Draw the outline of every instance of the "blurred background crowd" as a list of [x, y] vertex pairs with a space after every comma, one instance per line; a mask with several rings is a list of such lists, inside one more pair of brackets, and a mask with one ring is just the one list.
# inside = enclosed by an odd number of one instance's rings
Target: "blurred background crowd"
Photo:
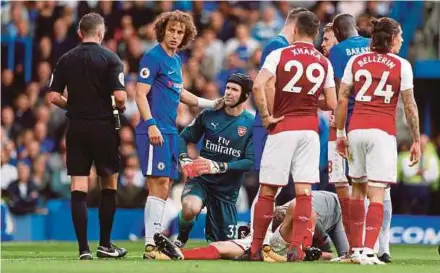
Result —
[[[337, 13], [349, 13], [356, 16], [360, 28], [368, 29], [370, 17], [391, 16], [401, 23], [404, 33], [404, 43], [401, 54], [412, 62], [422, 59], [439, 60], [439, 37], [440, 3], [430, 2], [394, 2], [383, 1], [347, 2], [313, 1], [291, 2], [224, 1], [220, 2], [162, 1], [158, 2], [144, 1], [68, 1], [5, 2], [1, 1], [2, 45], [1, 52], [1, 182], [2, 196], [6, 201], [12, 213], [21, 215], [33, 212], [45, 213], [45, 205], [48, 200], [57, 198], [66, 199], [70, 198], [70, 182], [65, 163], [65, 133], [66, 119], [64, 111], [50, 104], [47, 99], [47, 84], [51, 77], [51, 72], [60, 56], [79, 43], [76, 31], [79, 18], [90, 11], [98, 12], [106, 19], [107, 31], [103, 45], [119, 55], [124, 64], [128, 99], [122, 127], [120, 131], [121, 144], [120, 148], [123, 158], [118, 191], [118, 206], [122, 208], [143, 208], [147, 193], [144, 189], [144, 179], [141, 173], [134, 143], [133, 129], [140, 117], [135, 102], [135, 87], [139, 61], [142, 55], [156, 44], [153, 28], [154, 17], [163, 12], [178, 9], [192, 13], [199, 33], [196, 39], [189, 48], [179, 53], [184, 63], [183, 74], [185, 88], [197, 95], [212, 99], [222, 95], [226, 80], [231, 73], [237, 72], [248, 73], [253, 79], [258, 72], [262, 48], [266, 41], [279, 33], [289, 10], [294, 7], [302, 6], [314, 11], [321, 21], [322, 29]], [[423, 135], [423, 157], [421, 163], [412, 168], [408, 167], [410, 139], [404, 117], [403, 109], [400, 104], [397, 117], [399, 149], [399, 183], [392, 189], [394, 213], [440, 214], [439, 185], [440, 123], [428, 124], [429, 130], [423, 127], [427, 134]], [[250, 173], [246, 176], [237, 206], [240, 211], [247, 211], [258, 189], [256, 174]], [[182, 128], [191, 122], [199, 110], [179, 105], [178, 126]], [[88, 197], [90, 206], [97, 206], [99, 199], [99, 183], [93, 170], [90, 176], [91, 191]], [[328, 129], [328, 113], [320, 113], [321, 121], [320, 128], [324, 147]], [[327, 169], [326, 152], [324, 148], [321, 163], [322, 184], [317, 187], [329, 188], [326, 182]], [[176, 206], [180, 206], [181, 181], [177, 181], [170, 195]], [[292, 197], [293, 188], [286, 188], [280, 202]], [[245, 107], [252, 112], [256, 112], [252, 100], [248, 100]], [[321, 37], [316, 40], [316, 46], [320, 49]], [[422, 104], [420, 111], [425, 111]]]

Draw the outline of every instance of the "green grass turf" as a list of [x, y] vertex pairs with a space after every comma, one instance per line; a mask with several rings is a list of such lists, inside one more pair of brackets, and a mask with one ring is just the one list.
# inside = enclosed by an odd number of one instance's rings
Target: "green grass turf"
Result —
[[[440, 256], [437, 251], [437, 247], [431, 246], [392, 246], [393, 263], [385, 266], [366, 266], [347, 264], [337, 264], [326, 262], [308, 262], [291, 264], [283, 263], [276, 264], [226, 261], [145, 261], [141, 259], [143, 248], [142, 242], [116, 242], [120, 245], [127, 248], [129, 252], [126, 258], [118, 260], [106, 260], [80, 261], [76, 260], [77, 251], [75, 243], [55, 242], [27, 243], [8, 243], [1, 244], [1, 272], [6, 273], [18, 272], [23, 273], [82, 272], [101, 273], [118, 272], [125, 273], [134, 272], [138, 273], [143, 272], [184, 273], [188, 272], [195, 273], [204, 272], [223, 273], [252, 273], [263, 272], [267, 273], [296, 272], [355, 273], [371, 272], [420, 273], [440, 273]], [[205, 242], [191, 241], [187, 247], [205, 246]], [[96, 246], [95, 241], [91, 246]]]

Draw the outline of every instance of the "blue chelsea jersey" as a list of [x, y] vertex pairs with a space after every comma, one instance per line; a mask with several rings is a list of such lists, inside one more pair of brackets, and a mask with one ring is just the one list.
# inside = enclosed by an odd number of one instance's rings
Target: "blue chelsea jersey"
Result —
[[[158, 129], [164, 134], [178, 134], [176, 122], [177, 116], [177, 110], [183, 85], [182, 72], [181, 73], [182, 65], [180, 57], [176, 54], [172, 57], [168, 55], [159, 43], [149, 51], [145, 53], [140, 61], [138, 77], [137, 82], [147, 84], [151, 86], [150, 92], [148, 93], [147, 98], [151, 111], [152, 116], [156, 121]], [[143, 126], [138, 126], [138, 128], [146, 128]], [[141, 125], [146, 121], [141, 121]]]
[[[352, 56], [360, 54], [360, 53], [369, 52], [370, 50], [369, 44], [371, 39], [360, 36], [354, 36], [346, 39], [338, 44], [334, 45], [331, 49], [329, 53], [329, 59], [333, 67], [334, 71], [335, 78], [341, 80], [343, 76], [345, 68], [349, 60]], [[352, 95], [350, 98], [348, 109], [347, 124], [352, 113], [354, 105], [354, 98]]]
[[[277, 49], [289, 46], [289, 43], [285, 37], [281, 35], [278, 35], [271, 39], [270, 39], [268, 43], [263, 47], [260, 64], [260, 70], [263, 65], [268, 55], [273, 51]], [[261, 117], [259, 111], [257, 110], [255, 118], [254, 126], [263, 127]]]

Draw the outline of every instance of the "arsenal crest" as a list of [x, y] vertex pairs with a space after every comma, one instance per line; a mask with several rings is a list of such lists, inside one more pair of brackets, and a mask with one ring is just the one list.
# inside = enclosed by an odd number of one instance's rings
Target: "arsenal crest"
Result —
[[243, 126], [238, 126], [238, 134], [241, 138], [242, 137], [246, 134], [247, 130], [247, 128]]

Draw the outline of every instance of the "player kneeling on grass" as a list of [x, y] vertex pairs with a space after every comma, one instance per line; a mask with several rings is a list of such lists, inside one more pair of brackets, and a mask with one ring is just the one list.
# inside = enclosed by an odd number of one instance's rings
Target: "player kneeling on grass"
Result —
[[[334, 244], [339, 256], [348, 252], [349, 248], [342, 221], [341, 210], [336, 194], [324, 191], [312, 191], [312, 227], [310, 231], [312, 234], [310, 243], [313, 247], [306, 247], [304, 260], [311, 261], [320, 259], [327, 260], [331, 259], [333, 256], [331, 252], [331, 241]], [[191, 249], [184, 249], [180, 250], [175, 246], [163, 235], [157, 234], [155, 237], [157, 246], [165, 253], [174, 259], [199, 260], [238, 259], [242, 256], [249, 253], [250, 247], [252, 240], [252, 234], [248, 234], [245, 238], [225, 241], [214, 242], [206, 247]], [[266, 262], [287, 261], [286, 254], [290, 243], [284, 239], [289, 238], [295, 228], [292, 224], [292, 214], [293, 210], [296, 205], [296, 199], [293, 200], [281, 206], [275, 208], [273, 222], [274, 234], [268, 233], [270, 245], [266, 247], [274, 253], [262, 251], [268, 255], [263, 255]]]
[[[198, 115], [194, 122], [183, 130], [180, 136], [180, 147], [179, 160], [185, 175], [190, 177], [185, 186], [182, 195], [182, 210], [179, 216], [179, 234], [175, 244], [181, 248], [187, 242], [194, 220], [203, 208], [207, 207], [206, 236], [207, 241], [222, 241], [236, 238], [237, 228], [236, 203], [244, 172], [250, 170], [253, 166], [254, 157], [253, 153], [252, 130], [251, 130], [254, 117], [248, 112], [244, 110], [243, 104], [249, 96], [253, 83], [247, 75], [237, 73], [230, 76], [227, 83], [225, 93], [225, 106], [219, 110], [207, 110]], [[187, 143], [198, 143], [203, 136], [203, 147], [198, 158], [193, 160], [187, 156]]]

